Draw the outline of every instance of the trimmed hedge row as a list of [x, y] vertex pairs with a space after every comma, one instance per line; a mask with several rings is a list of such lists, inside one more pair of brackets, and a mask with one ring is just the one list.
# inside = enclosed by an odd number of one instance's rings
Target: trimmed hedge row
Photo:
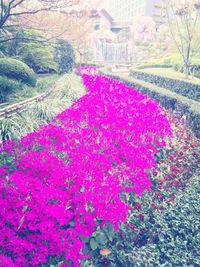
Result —
[[115, 75], [109, 74], [111, 73], [107, 73], [105, 74], [114, 79], [119, 80], [127, 84], [128, 86], [136, 88], [144, 94], [151, 98], [156, 100], [157, 101], [165, 108], [174, 112], [178, 113], [180, 117], [183, 117], [186, 121], [191, 130], [195, 133], [198, 138], [200, 138], [200, 113], [195, 112], [190, 106], [171, 96], [165, 95], [161, 93], [151, 90], [146, 86], [142, 85], [142, 80], [141, 83], [129, 80], [125, 78]]
[[18, 60], [10, 58], [1, 58], [0, 61], [0, 74], [1, 76], [5, 76], [8, 78], [18, 80], [31, 86], [35, 86], [36, 84], [36, 78], [34, 73], [32, 69], [30, 68], [24, 63]]
[[135, 78], [141, 80], [145, 81], [170, 90], [186, 97], [195, 100], [200, 100], [200, 85], [195, 84], [179, 80], [177, 80], [160, 76], [152, 74], [150, 74], [140, 71], [133, 70], [130, 72], [130, 76]]
[[137, 66], [137, 69], [141, 69], [156, 68], [170, 68], [174, 67], [170, 64], [166, 64], [162, 63], [164, 64], [146, 64]]

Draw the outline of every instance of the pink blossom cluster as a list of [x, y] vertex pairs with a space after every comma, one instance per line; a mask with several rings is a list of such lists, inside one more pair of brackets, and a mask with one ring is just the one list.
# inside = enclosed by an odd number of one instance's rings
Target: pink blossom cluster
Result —
[[75, 69], [75, 73], [79, 75], [87, 74], [91, 74], [92, 75], [97, 74], [98, 70], [98, 68], [94, 66], [80, 66]]
[[122, 83], [100, 75], [83, 74], [82, 78], [88, 93], [59, 115], [49, 124], [41, 127], [38, 131], [29, 134], [16, 143], [3, 144], [1, 151], [7, 157], [13, 158], [12, 166], [3, 166], [0, 170], [0, 266], [9, 267], [20, 267], [35, 266], [46, 262], [47, 256], [52, 255], [59, 257], [64, 253], [66, 261], [62, 266], [81, 266], [81, 260], [86, 257], [82, 251], [84, 244], [80, 237], [90, 237], [100, 222], [101, 227], [107, 222], [111, 223], [117, 231], [119, 223], [126, 221], [128, 212], [130, 208], [124, 201], [123, 192], [134, 192], [141, 197], [143, 190], [151, 190], [151, 184], [148, 171], [157, 166], [153, 156], [165, 143], [164, 139], [171, 136], [170, 126], [164, 112], [156, 102]]

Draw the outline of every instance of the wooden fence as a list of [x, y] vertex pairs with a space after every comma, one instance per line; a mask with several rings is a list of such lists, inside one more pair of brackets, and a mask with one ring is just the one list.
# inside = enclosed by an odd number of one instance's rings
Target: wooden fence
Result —
[[45, 92], [41, 94], [34, 97], [28, 99], [15, 104], [9, 105], [1, 109], [1, 106], [8, 104], [9, 103], [6, 103], [0, 104], [0, 120], [4, 119], [2, 118], [7, 118], [12, 116], [14, 114], [20, 112], [26, 111], [30, 106], [36, 102], [42, 101], [44, 99], [48, 96], [49, 96], [52, 91], [53, 91], [55, 86], [55, 82], [54, 82], [49, 89]]

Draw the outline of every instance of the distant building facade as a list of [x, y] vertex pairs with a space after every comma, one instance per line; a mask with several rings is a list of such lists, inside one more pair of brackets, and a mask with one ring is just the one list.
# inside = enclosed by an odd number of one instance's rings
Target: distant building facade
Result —
[[148, 16], [152, 17], [157, 24], [161, 24], [165, 22], [165, 18], [162, 11], [162, 6], [165, 0], [107, 0], [105, 7], [112, 16], [113, 17], [115, 21], [126, 22], [130, 22], [134, 20], [134, 17], [141, 16]]

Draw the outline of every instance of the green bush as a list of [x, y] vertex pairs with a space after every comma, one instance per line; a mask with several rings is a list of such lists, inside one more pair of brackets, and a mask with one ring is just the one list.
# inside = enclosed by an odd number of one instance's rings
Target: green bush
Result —
[[53, 50], [51, 47], [47, 46], [42, 46], [37, 44], [33, 44], [31, 43], [27, 45], [26, 46], [21, 53], [21, 59], [30, 67], [37, 73], [53, 73], [57, 72], [57, 69], [58, 67], [55, 61], [54, 60], [53, 54]]
[[6, 77], [4, 77], [0, 76], [0, 103], [5, 102], [7, 101], [10, 94], [17, 91], [18, 89], [19, 91], [22, 87], [23, 86], [21, 82], [19, 81], [9, 79]]
[[[180, 56], [175, 54], [170, 57], [169, 57], [171, 65], [175, 71], [184, 72], [184, 64], [183, 60]], [[193, 57], [190, 65], [190, 74], [195, 75], [193, 76], [198, 76], [198, 72], [200, 71], [200, 58], [196, 57]]]
[[195, 84], [179, 80], [177, 80], [160, 76], [152, 74], [144, 73], [146, 72], [132, 70], [130, 74], [133, 77], [137, 79], [145, 81], [170, 90], [186, 97], [195, 100], [200, 100], [200, 85]]
[[34, 72], [24, 63], [18, 60], [10, 58], [0, 58], [0, 74], [1, 76], [5, 76], [9, 78], [21, 81], [31, 86], [35, 86], [36, 84], [36, 78]]
[[72, 71], [73, 68], [75, 64], [75, 58], [74, 51], [72, 46], [69, 42], [62, 40], [58, 40], [55, 46], [54, 58], [58, 66], [59, 73], [64, 73]]

